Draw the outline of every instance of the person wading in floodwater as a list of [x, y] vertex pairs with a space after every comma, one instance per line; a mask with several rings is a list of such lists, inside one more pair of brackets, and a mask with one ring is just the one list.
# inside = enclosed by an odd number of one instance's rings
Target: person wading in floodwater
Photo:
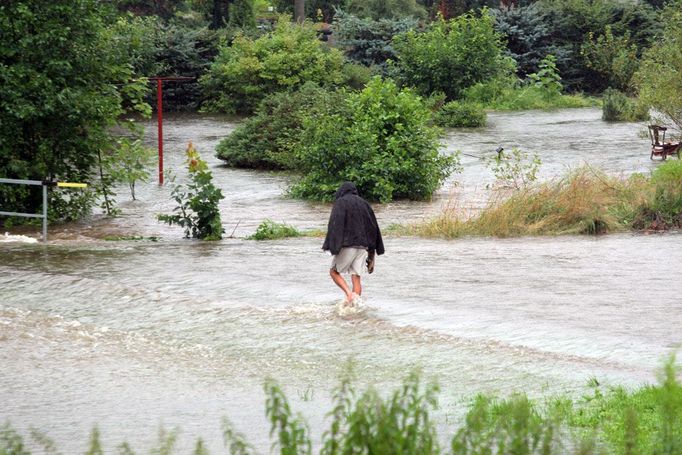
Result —
[[[368, 202], [359, 196], [357, 189], [352, 182], [343, 182], [335, 194], [335, 202], [330, 215], [327, 233], [322, 249], [329, 252], [333, 255], [330, 273], [333, 282], [342, 289], [346, 296], [345, 304], [354, 305], [362, 294], [361, 279], [366, 264], [368, 273], [372, 273], [374, 269], [375, 255], [381, 255], [385, 252], [381, 233], [374, 212]], [[352, 289], [348, 285], [343, 276], [344, 273], [351, 273]]]

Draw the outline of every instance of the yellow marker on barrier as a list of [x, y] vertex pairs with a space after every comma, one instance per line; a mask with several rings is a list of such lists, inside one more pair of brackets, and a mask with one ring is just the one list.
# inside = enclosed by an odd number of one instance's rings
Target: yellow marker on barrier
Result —
[[71, 188], [86, 188], [88, 184], [80, 183], [60, 182], [58, 182], [57, 185], [58, 187]]

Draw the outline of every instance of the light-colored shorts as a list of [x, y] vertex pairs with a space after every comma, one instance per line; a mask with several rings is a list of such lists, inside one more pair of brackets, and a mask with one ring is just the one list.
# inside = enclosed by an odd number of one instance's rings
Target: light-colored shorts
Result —
[[345, 247], [340, 250], [339, 254], [333, 256], [332, 261], [331, 268], [336, 270], [339, 273], [348, 273], [356, 275], [361, 275], [364, 273], [366, 261], [368, 253], [365, 248], [349, 247]]

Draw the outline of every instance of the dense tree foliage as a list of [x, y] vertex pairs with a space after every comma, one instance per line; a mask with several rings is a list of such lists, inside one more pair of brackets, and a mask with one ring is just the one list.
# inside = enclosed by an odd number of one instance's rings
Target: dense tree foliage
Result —
[[509, 63], [503, 56], [503, 46], [501, 35], [493, 29], [494, 19], [485, 9], [480, 16], [469, 14], [447, 21], [439, 20], [431, 24], [425, 32], [412, 30], [393, 39], [397, 55], [397, 59], [394, 67], [399, 80], [405, 84], [416, 88], [420, 94], [427, 95], [436, 92], [443, 92], [449, 101], [461, 97], [463, 90], [479, 82], [493, 78], [500, 73], [508, 70]]
[[[128, 51], [120, 47], [115, 34], [107, 25], [113, 18], [101, 2], [94, 0], [57, 0], [42, 2], [18, 0], [0, 4], [0, 140], [0, 173], [3, 177], [35, 179], [52, 178], [89, 182], [100, 151], [109, 147], [112, 142], [109, 129], [125, 111], [125, 106], [144, 110], [141, 98], [145, 82], [130, 83], [134, 72], [128, 61]], [[39, 193], [3, 184], [0, 188], [0, 206], [17, 211], [36, 212], [42, 203]], [[83, 211], [89, 209], [89, 200], [79, 200], [75, 195], [51, 206], [74, 214], [74, 206]], [[53, 198], [64, 196], [66, 192], [54, 192]]]
[[298, 197], [322, 200], [331, 200], [340, 183], [347, 180], [354, 182], [362, 195], [370, 199], [386, 202], [400, 198], [427, 199], [438, 189], [445, 179], [457, 166], [457, 157], [440, 155], [439, 129], [431, 126], [431, 113], [419, 96], [409, 89], [399, 89], [394, 82], [375, 77], [363, 91], [349, 94], [341, 110], [328, 112], [307, 119], [298, 154], [298, 168], [305, 174], [292, 189], [292, 194]]
[[645, 105], [653, 107], [657, 111], [663, 114], [676, 124], [678, 128], [682, 129], [682, 0], [674, 0], [662, 11], [662, 25], [660, 34], [651, 48], [645, 52], [641, 65], [636, 77], [640, 98]]
[[397, 58], [392, 43], [393, 37], [417, 27], [417, 20], [411, 17], [400, 19], [383, 19], [377, 20], [366, 18], [361, 18], [343, 11], [338, 11], [335, 17], [334, 28], [337, 45], [344, 49], [346, 56], [352, 60], [367, 66], [375, 66], [385, 70], [387, 66], [387, 61]]
[[201, 80], [208, 99], [204, 106], [209, 111], [251, 113], [266, 94], [297, 88], [309, 81], [331, 86], [343, 83], [343, 55], [339, 50], [329, 48], [317, 39], [315, 28], [308, 24], [297, 25], [290, 22], [290, 18], [282, 16], [273, 31], [255, 40], [244, 36], [239, 36], [233, 41], [231, 46], [222, 47], [209, 72]]

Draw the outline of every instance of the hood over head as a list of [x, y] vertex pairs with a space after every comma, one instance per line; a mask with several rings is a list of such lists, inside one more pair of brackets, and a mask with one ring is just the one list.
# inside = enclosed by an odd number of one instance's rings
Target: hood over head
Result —
[[339, 188], [335, 194], [335, 199], [338, 199], [348, 194], [351, 194], [358, 195], [358, 191], [355, 185], [351, 182], [345, 181], [347, 182], [342, 183]]

